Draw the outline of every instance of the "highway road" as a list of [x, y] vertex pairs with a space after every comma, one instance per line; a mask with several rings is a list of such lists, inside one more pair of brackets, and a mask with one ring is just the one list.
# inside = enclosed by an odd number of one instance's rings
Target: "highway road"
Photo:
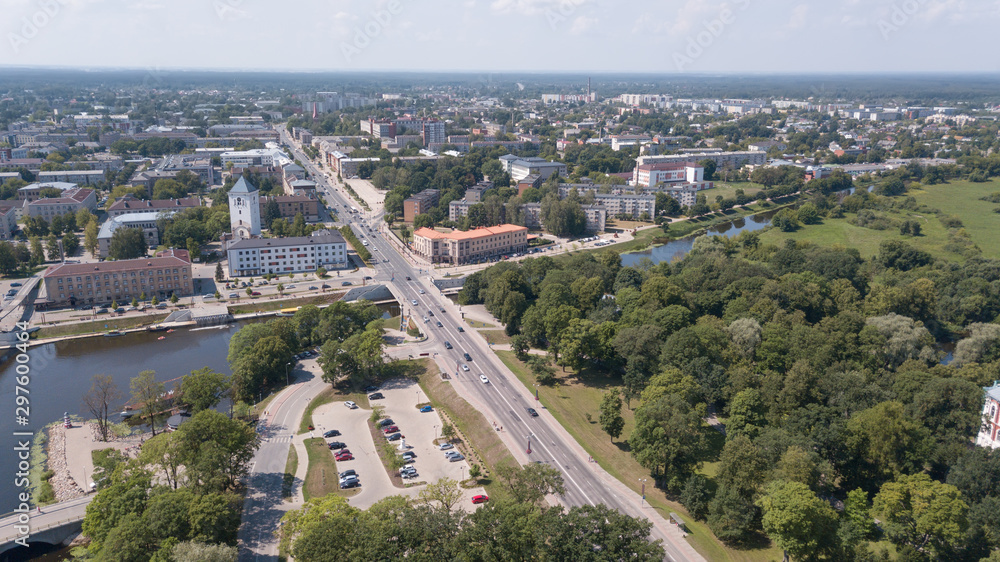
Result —
[[[474, 396], [474, 402], [488, 405], [491, 411], [482, 413], [503, 427], [504, 432], [523, 440], [526, 451], [530, 440], [531, 452], [528, 458], [544, 462], [559, 469], [565, 480], [566, 492], [560, 499], [567, 506], [603, 504], [633, 516], [648, 517], [632, 493], [617, 493], [620, 487], [610, 487], [579, 446], [571, 446], [572, 437], [546, 412], [531, 418], [525, 410], [535, 404], [533, 395], [509, 370], [490, 349], [485, 340], [473, 330], [457, 331], [463, 323], [458, 307], [433, 286], [429, 275], [418, 276], [418, 269], [393, 249], [374, 224], [355, 214], [340, 212], [340, 217], [367, 240], [373, 256], [378, 257], [376, 281], [386, 282], [401, 302], [406, 313], [420, 319], [427, 315], [430, 321], [423, 324], [424, 332], [439, 345], [438, 352], [455, 366], [453, 381], [460, 394]], [[346, 211], [345, 206], [358, 206], [344, 191], [332, 187], [323, 172], [291, 142], [283, 128], [281, 137], [312, 176], [325, 200], [340, 211]], [[653, 515], [659, 524], [653, 527], [653, 537], [662, 539], [668, 559], [676, 562], [703, 560], [678, 534], [663, 532], [663, 518]], [[480, 383], [479, 374], [485, 374], [490, 380], [489, 384]], [[443, 341], [451, 342], [453, 349], [449, 350], [444, 347]], [[471, 362], [464, 359], [464, 352], [473, 357]], [[462, 363], [470, 366], [467, 372], [461, 369]], [[380, 212], [370, 220], [379, 221]], [[436, 321], [440, 321], [443, 327], [436, 327]]]

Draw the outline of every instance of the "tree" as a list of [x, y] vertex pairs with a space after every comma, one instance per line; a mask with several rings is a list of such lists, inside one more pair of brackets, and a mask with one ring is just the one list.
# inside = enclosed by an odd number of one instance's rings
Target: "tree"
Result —
[[101, 441], [107, 442], [110, 434], [110, 416], [118, 407], [113, 405], [124, 398], [111, 376], [106, 374], [97, 374], [92, 377], [92, 384], [90, 389], [83, 397], [83, 402], [86, 409], [96, 420]]
[[611, 438], [612, 442], [621, 435], [625, 425], [625, 421], [621, 413], [623, 405], [621, 394], [617, 388], [604, 393], [600, 407], [600, 416], [599, 420], [602, 428]]
[[235, 489], [249, 470], [249, 465], [259, 444], [255, 429], [248, 423], [238, 420], [230, 420], [226, 415], [210, 409], [196, 413], [175, 431], [184, 471], [184, 477], [192, 488], [202, 493], [221, 492]]
[[140, 417], [145, 419], [150, 425], [153, 436], [155, 437], [158, 423], [165, 418], [166, 406], [164, 399], [164, 384], [155, 380], [156, 372], [151, 370], [145, 370], [140, 372], [138, 376], [132, 378], [130, 384], [132, 404], [138, 406], [140, 411]]
[[778, 480], [771, 483], [764, 494], [757, 502], [763, 513], [762, 524], [765, 533], [794, 560], [814, 560], [823, 553], [833, 553], [837, 544], [837, 514], [830, 505], [816, 496], [805, 484]]
[[41, 241], [39, 237], [35, 236], [30, 239], [31, 266], [38, 266], [46, 261], [45, 255]]
[[323, 380], [331, 384], [335, 384], [343, 380], [350, 378], [357, 382], [378, 380], [381, 376], [384, 363], [383, 351], [384, 347], [383, 332], [380, 323], [367, 328], [364, 332], [352, 335], [342, 342], [332, 339], [322, 346], [322, 353], [318, 362], [323, 370]]
[[201, 542], [191, 541], [186, 541], [175, 544], [170, 552], [174, 562], [236, 562], [238, 555], [238, 548], [235, 546], [230, 546], [222, 544], [209, 544]]
[[686, 481], [698, 465], [707, 447], [707, 441], [701, 413], [678, 395], [664, 395], [639, 405], [635, 412], [635, 426], [629, 440], [633, 456], [656, 476], [665, 479], [667, 489], [674, 493], [679, 492]]
[[456, 434], [455, 427], [451, 424], [445, 421], [442, 425], [442, 435], [448, 442], [455, 438]]
[[565, 487], [561, 473], [557, 468], [545, 464], [531, 463], [523, 467], [513, 464], [506, 464], [496, 467], [495, 471], [499, 479], [504, 483], [514, 500], [519, 503], [537, 504], [543, 500], [546, 495], [554, 494], [561, 495], [565, 493]]
[[530, 348], [530, 343], [527, 337], [522, 334], [518, 334], [511, 337], [510, 343], [512, 350], [520, 361], [526, 361], [528, 357], [528, 352]]
[[99, 243], [98, 240], [99, 229], [96, 220], [87, 223], [85, 229], [84, 242], [83, 244], [86, 251], [92, 255], [96, 255]]
[[219, 403], [223, 395], [229, 388], [230, 384], [227, 376], [221, 373], [217, 373], [208, 367], [204, 367], [184, 376], [180, 382], [178, 395], [180, 403], [186, 406], [191, 413], [196, 413], [202, 410], [212, 408]]
[[193, 237], [188, 237], [185, 244], [190, 256], [193, 261], [199, 261], [201, 258], [201, 246]]
[[48, 259], [50, 261], [59, 261], [62, 256], [59, 240], [54, 232], [47, 237], [47, 244], [46, 244]]
[[451, 512], [453, 507], [462, 499], [463, 494], [458, 482], [446, 477], [426, 486], [419, 494], [419, 501], [429, 504], [439, 504], [446, 512]]
[[171, 303], [172, 304], [176, 305], [179, 300], [179, 298], [176, 293], [172, 293], [169, 299]]
[[71, 232], [67, 232], [62, 239], [62, 245], [66, 256], [73, 255], [78, 250], [80, 245], [78, 237]]
[[13, 244], [5, 241], [0, 243], [0, 274], [6, 275], [10, 275], [17, 271], [18, 268], [18, 264]]
[[881, 478], [890, 478], [894, 475], [912, 473], [921, 469], [926, 458], [927, 430], [906, 413], [904, 406], [900, 402], [887, 401], [854, 415], [847, 423], [848, 436], [846, 445], [858, 455], [858, 459], [866, 462], [874, 477]]
[[112, 235], [109, 245], [109, 257], [115, 260], [121, 260], [134, 259], [146, 255], [148, 249], [146, 240], [142, 230], [135, 228], [118, 228]]
[[164, 432], [146, 441], [140, 449], [139, 461], [145, 465], [154, 465], [158, 467], [168, 486], [176, 490], [180, 482], [179, 477], [182, 471], [182, 462], [183, 452], [180, 448], [179, 440], [176, 438], [177, 432]]
[[661, 540], [650, 540], [651, 521], [641, 518], [633, 518], [603, 504], [575, 506], [559, 518], [548, 518], [543, 533], [548, 545], [544, 556], [531, 557], [537, 559], [560, 560], [623, 560], [658, 561], [666, 559]]
[[697, 520], [705, 520], [707, 515], [711, 498], [708, 479], [704, 476], [700, 474], [692, 474], [688, 479], [680, 496], [680, 502], [688, 510], [689, 514]]
[[316, 274], [317, 278], [322, 279], [326, 277], [328, 273], [327, 269], [323, 267], [319, 267], [316, 271]]
[[961, 542], [968, 524], [966, 517], [968, 507], [957, 488], [931, 479], [928, 475], [922, 473], [911, 475], [902, 475], [894, 481], [885, 483], [875, 497], [871, 514], [880, 520], [888, 538], [899, 546], [908, 545], [935, 558], [949, 551]]
[[214, 276], [217, 282], [222, 282], [224, 279], [224, 272], [222, 266], [221, 261], [217, 263]]

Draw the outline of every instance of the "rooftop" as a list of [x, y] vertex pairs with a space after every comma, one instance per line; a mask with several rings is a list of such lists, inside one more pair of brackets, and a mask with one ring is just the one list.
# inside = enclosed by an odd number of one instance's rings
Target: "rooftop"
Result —
[[527, 227], [510, 224], [505, 224], [493, 227], [482, 227], [468, 231], [455, 231], [448, 233], [442, 233], [426, 227], [417, 230], [413, 235], [432, 239], [451, 240], [467, 240], [506, 233], [527, 232]]
[[50, 266], [43, 275], [44, 278], [67, 275], [88, 275], [96, 273], [108, 273], [125, 271], [141, 267], [172, 267], [191, 266], [190, 256], [186, 250], [167, 250], [157, 254], [156, 257], [149, 257], [130, 260], [110, 261], [95, 263], [70, 264], [66, 263]]
[[338, 232], [327, 230], [318, 231], [309, 236], [301, 237], [267, 238], [256, 238], [239, 240], [229, 246], [227, 250], [237, 250], [254, 249], [274, 247], [275, 248], [281, 248], [289, 246], [344, 243], [345, 241], [342, 235]]

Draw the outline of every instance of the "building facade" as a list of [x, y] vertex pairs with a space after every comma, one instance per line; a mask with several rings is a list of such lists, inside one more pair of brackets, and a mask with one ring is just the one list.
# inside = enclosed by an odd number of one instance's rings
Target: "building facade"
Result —
[[142, 230], [148, 248], [156, 248], [159, 244], [159, 231], [157, 222], [160, 217], [168, 217], [172, 215], [172, 210], [161, 212], [139, 212], [122, 214], [111, 218], [102, 224], [98, 234], [98, 258], [108, 258], [110, 243], [115, 232], [120, 228], [134, 228]]
[[229, 245], [227, 251], [229, 277], [259, 276], [268, 274], [309, 273], [315, 272], [318, 268], [334, 269], [348, 266], [346, 241], [340, 233], [329, 230], [322, 230], [305, 237], [273, 238], [258, 238], [238, 240]]
[[5, 201], [0, 203], [0, 240], [10, 240], [17, 229], [17, 206], [10, 202]]
[[260, 215], [264, 216], [264, 211], [268, 203], [273, 200], [277, 203], [280, 217], [288, 219], [294, 219], [296, 215], [301, 214], [303, 215], [304, 220], [314, 222], [319, 220], [319, 202], [316, 198], [299, 195], [286, 196], [271, 197], [265, 196], [260, 198]]
[[435, 189], [427, 189], [405, 200], [403, 204], [404, 212], [404, 222], [412, 223], [417, 215], [426, 213], [439, 202], [440, 192]]
[[658, 164], [662, 163], [677, 164], [710, 160], [714, 162], [718, 168], [727, 167], [738, 169], [745, 165], [764, 165], [767, 161], [767, 152], [753, 151], [719, 152], [711, 151], [703, 151], [701, 152], [686, 152], [681, 154], [667, 155], [645, 155], [637, 157], [633, 178], [633, 183], [638, 184], [639, 180], [638, 176], [640, 167], [647, 164]]
[[982, 447], [988, 447], [994, 449], [1000, 447], [1000, 381], [996, 381], [993, 386], [984, 388], [984, 404], [982, 412], [982, 423], [976, 441], [976, 445]]
[[162, 200], [143, 200], [135, 198], [130, 195], [121, 198], [114, 202], [107, 211], [108, 215], [112, 218], [128, 214], [150, 212], [178, 212], [201, 206], [201, 199], [196, 197]]
[[260, 203], [258, 190], [247, 181], [245, 177], [241, 177], [228, 194], [231, 219], [231, 231], [235, 238], [246, 239], [261, 235]]
[[414, 252], [433, 263], [447, 263], [455, 265], [483, 261], [527, 250], [527, 227], [505, 224], [494, 227], [487, 227], [466, 231], [455, 231], [448, 233], [443, 233], [427, 228], [418, 229], [414, 234]]
[[63, 192], [62, 196], [57, 198], [45, 198], [25, 203], [24, 212], [25, 216], [40, 217], [50, 222], [53, 217], [77, 212], [84, 207], [95, 212], [97, 205], [96, 192], [90, 189], [82, 188], [77, 188]]
[[48, 301], [55, 306], [70, 306], [116, 302], [123, 304], [143, 297], [165, 299], [172, 295], [183, 296], [192, 295], [193, 285], [190, 256], [186, 250], [170, 250], [158, 253], [156, 257], [82, 264], [60, 264], [49, 267], [42, 276]]

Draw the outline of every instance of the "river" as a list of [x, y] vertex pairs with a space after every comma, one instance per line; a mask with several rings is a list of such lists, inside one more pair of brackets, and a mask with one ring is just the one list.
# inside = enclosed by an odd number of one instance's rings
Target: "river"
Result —
[[[692, 250], [695, 239], [701, 235], [694, 235], [673, 240], [645, 251], [622, 254], [622, 266], [634, 266], [644, 259], [650, 259], [654, 264], [664, 261], [671, 261], [682, 258]], [[726, 236], [733, 237], [744, 231], [753, 231], [760, 230], [770, 225], [772, 217], [776, 211], [765, 211], [765, 212], [750, 216], [741, 218], [708, 228], [705, 234], [709, 236]]]

